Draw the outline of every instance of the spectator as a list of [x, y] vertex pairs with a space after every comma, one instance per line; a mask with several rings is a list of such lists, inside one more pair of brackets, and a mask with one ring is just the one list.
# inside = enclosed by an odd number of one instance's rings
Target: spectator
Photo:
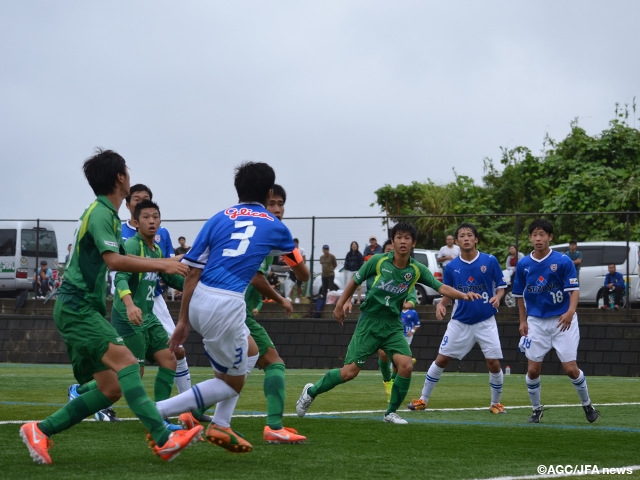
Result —
[[52, 270], [48, 268], [48, 264], [46, 260], [42, 260], [40, 263], [40, 269], [34, 277], [33, 287], [37, 298], [45, 298], [49, 291], [52, 286], [53, 279], [52, 278], [53, 274]]
[[[603, 298], [604, 304], [599, 308], [603, 309], [614, 308], [617, 310], [623, 305], [623, 297], [625, 293], [625, 283], [622, 274], [616, 271], [616, 265], [611, 263], [608, 267], [608, 272], [604, 280], [604, 285], [599, 292], [598, 296]], [[613, 294], [613, 298], [609, 297]]]
[[175, 255], [181, 255], [185, 254], [189, 251], [191, 247], [186, 245], [186, 239], [183, 235], [178, 238], [179, 243], [179, 247], [174, 248], [174, 251]]
[[377, 243], [377, 239], [375, 235], [371, 235], [369, 239], [369, 245], [364, 249], [363, 254], [365, 263], [372, 255], [382, 253], [383, 251], [381, 246]]
[[281, 284], [279, 279], [274, 270], [272, 269], [271, 269], [268, 276], [267, 277], [268, 283], [271, 285], [273, 289], [279, 292]]
[[514, 244], [510, 244], [508, 250], [509, 254], [506, 260], [505, 264], [506, 270], [508, 270], [511, 279], [513, 279], [515, 274], [516, 264], [524, 257], [524, 253], [518, 252], [516, 247]]
[[68, 252], [65, 257], [65, 265], [68, 264], [68, 263], [72, 248], [72, 243], [68, 244], [67, 250]]
[[577, 275], [579, 279], [580, 267], [582, 260], [582, 256], [581, 252], [577, 248], [577, 240], [572, 240], [569, 244], [569, 251], [564, 252], [572, 261], [575, 266]]
[[[358, 241], [352, 241], [350, 245], [350, 251], [345, 255], [344, 272], [344, 280], [343, 285], [346, 286], [351, 279], [364, 263], [364, 258], [359, 249]], [[361, 304], [361, 288], [359, 284], [356, 290], [357, 294], [357, 304]]]
[[326, 299], [326, 295], [329, 290], [335, 290], [334, 279], [335, 281], [335, 268], [337, 268], [337, 264], [336, 257], [330, 253], [329, 245], [323, 245], [323, 254], [319, 259], [322, 269], [321, 273], [322, 285], [320, 292], [321, 297]]
[[460, 255], [460, 248], [454, 244], [454, 239], [453, 235], [447, 235], [446, 240], [446, 245], [440, 248], [438, 255], [437, 260], [440, 264], [441, 262], [444, 268], [452, 260]]

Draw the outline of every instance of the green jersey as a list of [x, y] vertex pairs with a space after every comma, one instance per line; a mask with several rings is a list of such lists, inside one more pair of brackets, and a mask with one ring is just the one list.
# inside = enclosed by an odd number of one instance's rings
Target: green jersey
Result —
[[81, 217], [75, 235], [75, 243], [69, 259], [62, 284], [58, 292], [58, 301], [71, 304], [77, 307], [81, 304], [88, 304], [102, 315], [106, 316], [107, 267], [102, 257], [103, 253], [108, 252], [124, 254], [124, 250], [122, 242], [121, 223], [117, 211], [106, 196], [98, 196], [94, 202], [87, 208]]
[[[253, 317], [253, 310], [257, 308], [259, 310], [262, 304], [262, 294], [252, 285], [250, 283], [245, 291], [246, 315], [248, 317]], [[274, 256], [267, 256], [263, 261], [258, 271], [262, 273], [266, 276], [268, 271], [274, 260]]]
[[[155, 272], [136, 273], [126, 272], [117, 272], [115, 278], [116, 293], [113, 305], [111, 320], [112, 324], [121, 335], [127, 336], [149, 328], [153, 323], [158, 321], [153, 312], [154, 299], [157, 282], [160, 277], [170, 286], [179, 290], [183, 290], [184, 278], [179, 275], [168, 275]], [[163, 254], [158, 244], [154, 243], [153, 248], [149, 246], [139, 233], [137, 233], [125, 242], [124, 247], [127, 254], [149, 258], [162, 258]], [[131, 295], [133, 302], [142, 312], [143, 323], [139, 326], [130, 323], [127, 316], [127, 309], [122, 299], [125, 295]]]
[[393, 264], [394, 252], [390, 252], [383, 254], [378, 254], [371, 257], [353, 277], [355, 282], [359, 285], [368, 280], [373, 279], [367, 291], [366, 298], [359, 309], [369, 315], [400, 318], [403, 302], [412, 295], [418, 281], [437, 291], [443, 284], [434, 277], [427, 267], [410, 257], [409, 262], [405, 268], [400, 269]]

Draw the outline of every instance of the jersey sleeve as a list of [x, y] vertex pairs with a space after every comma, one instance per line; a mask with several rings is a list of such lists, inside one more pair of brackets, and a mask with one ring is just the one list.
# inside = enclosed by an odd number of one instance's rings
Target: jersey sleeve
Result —
[[[384, 258], [384, 255], [379, 254], [373, 256], [367, 261], [363, 264], [353, 277], [354, 282], [358, 285], [360, 285], [370, 277], [375, 277], [377, 268], [377, 265], [380, 260]], [[369, 287], [368, 283], [366, 287]]]
[[117, 226], [114, 222], [114, 216], [104, 207], [102, 208], [96, 208], [90, 213], [90, 217], [88, 223], [88, 229], [92, 236], [96, 247], [100, 254], [108, 252], [120, 253], [122, 244], [121, 235]]
[[419, 277], [418, 282], [424, 284], [437, 291], [442, 287], [443, 283], [439, 281], [435, 278], [430, 270], [425, 266], [419, 262], [415, 262], [418, 266], [420, 274], [420, 279]]
[[491, 256], [492, 261], [493, 273], [492, 275], [494, 280], [496, 289], [505, 289], [507, 286], [505, 278], [503, 273], [497, 260], [494, 256]]
[[[132, 294], [129, 282], [133, 274], [130, 272], [116, 272], [114, 282], [117, 294], [119, 298]], [[124, 247], [126, 253], [135, 256], [140, 256], [140, 243], [134, 238], [132, 237], [125, 242]]]

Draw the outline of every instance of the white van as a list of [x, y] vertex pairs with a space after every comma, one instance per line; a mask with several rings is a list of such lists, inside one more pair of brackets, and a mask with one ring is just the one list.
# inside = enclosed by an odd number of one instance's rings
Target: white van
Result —
[[[640, 283], [638, 279], [638, 261], [640, 257], [640, 242], [629, 242], [629, 247], [625, 241], [599, 241], [578, 243], [578, 249], [582, 255], [582, 261], [579, 274], [580, 294], [580, 303], [597, 304], [598, 299], [597, 293], [604, 284], [604, 279], [607, 273], [609, 264], [615, 264], [617, 271], [623, 275], [629, 289], [629, 298], [632, 304], [640, 302]], [[565, 254], [569, 249], [569, 243], [551, 246], [551, 248]], [[627, 277], [627, 261], [629, 266], [629, 274]]]
[[53, 272], [53, 277], [57, 279], [58, 269], [58, 250], [55, 232], [52, 225], [45, 222], [27, 221], [0, 221], [0, 296], [15, 296], [25, 290], [31, 290], [34, 277], [40, 262], [45, 259]]

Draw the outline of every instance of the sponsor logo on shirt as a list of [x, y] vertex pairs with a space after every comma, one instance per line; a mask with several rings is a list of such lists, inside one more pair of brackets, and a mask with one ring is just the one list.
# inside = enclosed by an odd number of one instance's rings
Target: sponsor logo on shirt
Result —
[[146, 281], [156, 282], [158, 279], [158, 274], [155, 272], [146, 272], [143, 280]]
[[576, 278], [571, 278], [569, 281], [570, 284], [573, 285], [577, 285], [578, 283], [578, 279]]
[[397, 286], [393, 284], [393, 280], [387, 282], [381, 281], [377, 286], [377, 288], [386, 292], [396, 294], [405, 293], [408, 289], [408, 285], [402, 283], [397, 285]]
[[105, 239], [104, 244], [111, 247], [118, 247], [118, 244], [116, 242], [106, 241]]
[[270, 216], [267, 212], [255, 211], [250, 208], [243, 207], [239, 209], [235, 208], [230, 208], [226, 209], [224, 213], [233, 221], [239, 217], [251, 217], [264, 218], [270, 221], [274, 221], [274, 217]]

